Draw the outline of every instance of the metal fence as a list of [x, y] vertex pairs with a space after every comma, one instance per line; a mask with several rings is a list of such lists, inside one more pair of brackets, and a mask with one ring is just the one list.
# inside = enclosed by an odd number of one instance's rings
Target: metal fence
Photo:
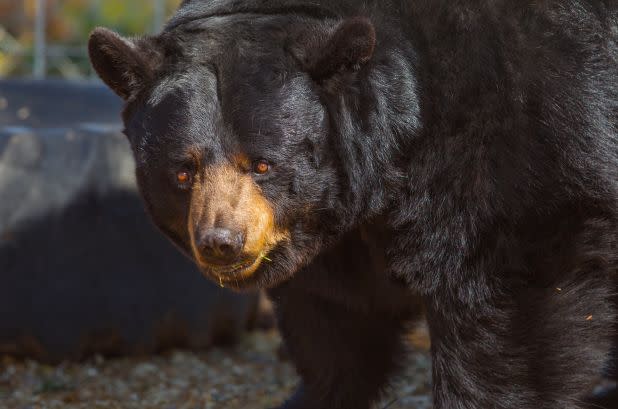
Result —
[[[27, 63], [32, 66], [25, 72], [36, 78], [45, 78], [52, 68], [60, 76], [73, 78], [78, 77], [88, 77], [94, 75], [87, 64], [79, 64], [75, 61], [87, 61], [87, 53], [85, 45], [75, 46], [49, 43], [46, 33], [48, 14], [47, 0], [34, 0], [35, 14], [32, 22], [33, 42], [33, 47], [25, 47], [5, 29], [0, 20], [0, 49], [9, 55], [27, 57]], [[166, 0], [152, 0], [152, 31], [156, 32], [162, 28], [166, 19], [167, 4]], [[104, 0], [88, 0], [91, 10], [95, 12], [100, 9]]]

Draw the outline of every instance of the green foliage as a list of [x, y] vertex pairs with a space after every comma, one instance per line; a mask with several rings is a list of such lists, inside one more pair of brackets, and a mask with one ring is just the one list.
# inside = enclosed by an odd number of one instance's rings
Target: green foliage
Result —
[[[91, 29], [96, 26], [104, 26], [112, 28], [126, 35], [148, 33], [154, 30], [154, 0], [100, 0], [96, 1], [74, 0], [63, 2], [60, 6], [60, 13], [68, 23], [73, 25], [76, 29], [77, 37], [85, 38]], [[165, 0], [165, 14], [169, 16], [181, 1], [178, 0]]]
[[[155, 24], [155, 1], [151, 0], [47, 0], [47, 16], [46, 35], [48, 44], [54, 46], [54, 51], [61, 50], [60, 56], [57, 51], [48, 55], [48, 76], [81, 77], [91, 74], [85, 46], [89, 33], [94, 27], [101, 26], [108, 27], [124, 35], [138, 35], [151, 33], [159, 29]], [[0, 32], [5, 29], [7, 36], [0, 36], [0, 76], [27, 75], [32, 71], [33, 30], [35, 13], [34, 0], [25, 0], [20, 4], [11, 0], [0, 0]], [[181, 0], [165, 0], [165, 17], [171, 15]], [[12, 45], [17, 42], [17, 48]]]

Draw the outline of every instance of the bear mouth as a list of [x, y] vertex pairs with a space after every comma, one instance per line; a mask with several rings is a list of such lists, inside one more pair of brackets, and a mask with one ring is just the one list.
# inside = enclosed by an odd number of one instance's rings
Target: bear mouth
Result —
[[205, 276], [223, 287], [227, 284], [234, 284], [239, 285], [240, 282], [244, 281], [253, 275], [261, 263], [263, 257], [257, 257], [254, 259], [231, 265], [223, 266], [217, 266], [199, 263], [199, 266]]

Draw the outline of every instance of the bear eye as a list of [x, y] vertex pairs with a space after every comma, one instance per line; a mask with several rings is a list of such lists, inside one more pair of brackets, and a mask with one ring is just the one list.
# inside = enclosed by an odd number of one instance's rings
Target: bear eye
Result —
[[177, 171], [175, 175], [175, 180], [179, 188], [183, 189], [187, 189], [191, 187], [193, 183], [193, 173], [188, 169], [182, 169], [178, 171]]
[[263, 175], [269, 172], [271, 166], [269, 162], [263, 159], [259, 159], [261, 160], [256, 160], [253, 164], [252, 168], [254, 173], [259, 175]]

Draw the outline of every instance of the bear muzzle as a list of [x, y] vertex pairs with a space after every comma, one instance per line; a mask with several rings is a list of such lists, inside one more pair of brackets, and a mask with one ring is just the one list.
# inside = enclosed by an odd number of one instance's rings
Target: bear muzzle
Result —
[[209, 166], [203, 173], [193, 188], [189, 216], [188, 226], [193, 256], [196, 262], [206, 276], [223, 285], [226, 281], [237, 282], [253, 275], [264, 260], [271, 261], [267, 256], [268, 252], [289, 235], [277, 229], [273, 210], [268, 200], [264, 197], [260, 188], [250, 176], [229, 165]]

